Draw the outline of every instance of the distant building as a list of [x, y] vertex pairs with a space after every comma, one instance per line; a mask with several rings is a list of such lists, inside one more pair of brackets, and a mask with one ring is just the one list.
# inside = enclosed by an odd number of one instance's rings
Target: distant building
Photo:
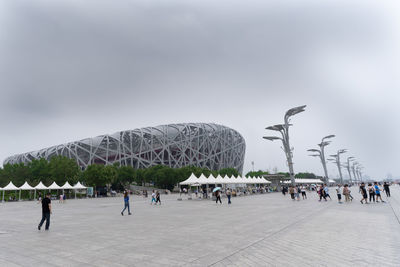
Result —
[[111, 135], [104, 135], [59, 145], [27, 153], [12, 156], [5, 159], [4, 164], [28, 163], [34, 159], [44, 158], [48, 160], [55, 156], [61, 155], [76, 160], [79, 166], [83, 169], [92, 164], [114, 164], [127, 165], [137, 168], [145, 168], [156, 165], [164, 165], [175, 168], [186, 166], [193, 166], [204, 167], [214, 170], [231, 167], [242, 173], [246, 146], [244, 138], [235, 130], [221, 125], [208, 123], [184, 123], [180, 124], [171, 124], [118, 132]]

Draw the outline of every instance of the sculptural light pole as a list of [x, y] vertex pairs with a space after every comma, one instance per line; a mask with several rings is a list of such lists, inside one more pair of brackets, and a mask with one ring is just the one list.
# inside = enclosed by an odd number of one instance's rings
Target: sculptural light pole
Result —
[[328, 172], [327, 170], [325, 156], [324, 147], [331, 143], [328, 141], [324, 141], [327, 139], [335, 137], [335, 135], [331, 135], [324, 137], [319, 145], [320, 149], [310, 149], [306, 151], [313, 152], [315, 152], [319, 154], [315, 154], [309, 156], [319, 157], [323, 166], [325, 177], [325, 183], [328, 184], [329, 182]]
[[341, 184], [343, 184], [343, 178], [341, 170], [340, 155], [341, 154], [345, 153], [348, 151], [345, 149], [340, 149], [342, 150], [338, 150], [337, 154], [333, 155], [329, 155], [334, 159], [334, 161], [337, 165], [339, 173], [340, 179]]
[[280, 124], [267, 127], [266, 129], [280, 132], [281, 136], [282, 137], [274, 136], [265, 136], [262, 138], [272, 141], [277, 140], [281, 140], [283, 145], [282, 149], [284, 150], [286, 157], [290, 175], [291, 183], [294, 187], [295, 183], [294, 173], [293, 166], [293, 160], [292, 162], [293, 153], [292, 155], [293, 148], [290, 147], [289, 138], [289, 128], [292, 124], [289, 124], [290, 120], [290, 117], [299, 113], [305, 111], [306, 104], [302, 106], [296, 107], [289, 110], [285, 113], [284, 120], [284, 124]]
[[357, 175], [356, 174], [356, 167], [358, 164], [358, 162], [353, 162], [352, 168], [353, 176], [354, 176], [356, 181], [359, 180]]
[[362, 174], [361, 169], [364, 168], [360, 165], [362, 164], [358, 164], [356, 168], [356, 172], [359, 178], [359, 179], [361, 183], [363, 179], [362, 178]]
[[348, 172], [349, 176], [349, 180], [350, 184], [352, 184], [351, 169], [350, 161], [356, 159], [353, 157], [348, 157], [347, 160], [347, 164], [345, 166]]

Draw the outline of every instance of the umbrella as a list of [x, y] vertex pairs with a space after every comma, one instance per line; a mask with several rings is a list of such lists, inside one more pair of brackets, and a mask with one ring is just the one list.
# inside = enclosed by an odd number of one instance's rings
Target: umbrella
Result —
[[215, 187], [213, 190], [213, 192], [220, 191], [222, 190], [221, 187]]

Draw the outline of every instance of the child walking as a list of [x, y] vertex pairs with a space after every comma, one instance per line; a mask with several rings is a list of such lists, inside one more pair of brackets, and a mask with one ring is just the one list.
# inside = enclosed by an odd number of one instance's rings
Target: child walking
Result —
[[161, 206], [160, 194], [158, 190], [156, 192], [156, 200], [155, 205], [157, 205], [157, 203], [160, 203]]
[[150, 205], [151, 204], [152, 205], [154, 201], [156, 205], [156, 194], [154, 190], [152, 192], [151, 198], [152, 197]]

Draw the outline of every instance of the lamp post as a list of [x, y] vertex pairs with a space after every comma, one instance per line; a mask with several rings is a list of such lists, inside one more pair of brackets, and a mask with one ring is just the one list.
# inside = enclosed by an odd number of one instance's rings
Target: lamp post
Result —
[[347, 163], [344, 165], [348, 172], [349, 176], [349, 180], [350, 184], [352, 184], [351, 169], [350, 161], [356, 159], [353, 157], [348, 157], [347, 159]]
[[328, 172], [327, 169], [326, 165], [325, 154], [324, 150], [325, 146], [329, 145], [331, 143], [328, 141], [324, 141], [327, 139], [335, 137], [335, 135], [330, 135], [323, 137], [320, 144], [317, 145], [320, 147], [320, 150], [316, 149], [310, 149], [306, 151], [313, 152], [315, 152], [319, 154], [315, 154], [309, 156], [319, 157], [323, 166], [325, 177], [325, 183], [328, 184], [329, 182]]
[[356, 166], [359, 164], [357, 162], [353, 162], [352, 169], [354, 177], [357, 182], [358, 179], [356, 178], [358, 178], [356, 174]]
[[363, 179], [362, 178], [362, 172], [361, 171], [363, 168], [361, 164], [358, 164], [356, 170], [358, 176], [360, 180], [361, 183]]
[[346, 149], [342, 149], [337, 151], [337, 154], [333, 155], [329, 155], [333, 158], [333, 160], [337, 165], [339, 173], [340, 179], [341, 184], [343, 184], [343, 176], [341, 171], [340, 154], [346, 153], [347, 151]]
[[306, 104], [302, 106], [296, 107], [289, 110], [285, 113], [284, 120], [284, 124], [280, 124], [267, 127], [266, 129], [269, 130], [276, 131], [280, 132], [281, 136], [282, 137], [274, 136], [264, 136], [263, 138], [268, 140], [271, 141], [277, 140], [281, 140], [283, 145], [282, 149], [284, 150], [286, 157], [290, 175], [291, 183], [294, 187], [295, 183], [294, 173], [293, 166], [293, 160], [292, 162], [293, 153], [292, 155], [293, 148], [290, 147], [289, 138], [289, 128], [292, 124], [289, 124], [290, 120], [290, 117], [295, 115], [301, 112], [305, 111]]

